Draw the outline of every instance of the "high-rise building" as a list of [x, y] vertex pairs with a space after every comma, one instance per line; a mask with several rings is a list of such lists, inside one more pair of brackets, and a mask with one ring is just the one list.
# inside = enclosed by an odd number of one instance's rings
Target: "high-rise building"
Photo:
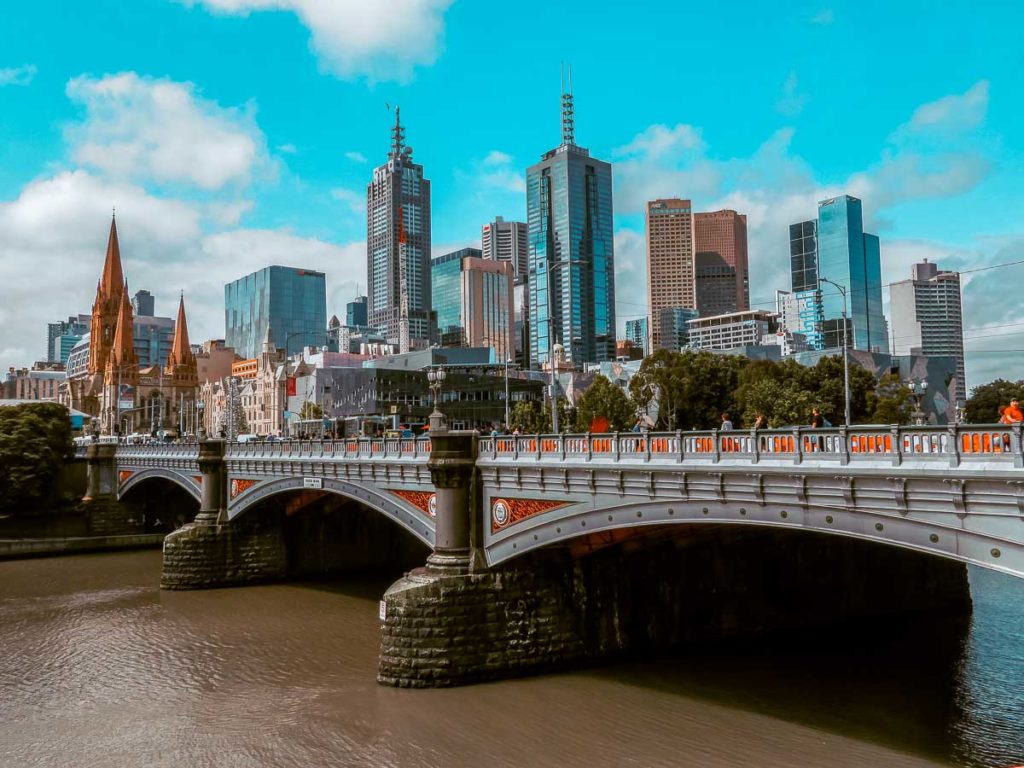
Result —
[[817, 220], [810, 220], [790, 225], [791, 281], [793, 293], [809, 290], [817, 290], [818, 286], [817, 257]]
[[468, 257], [481, 258], [482, 252], [474, 248], [464, 248], [432, 259], [430, 272], [432, 300], [439, 334], [447, 339], [447, 346], [464, 344], [463, 335], [464, 331], [462, 313], [461, 280], [464, 259]]
[[358, 296], [353, 301], [346, 304], [346, 321], [345, 325], [365, 327], [367, 324], [367, 296]]
[[[849, 346], [854, 349], [888, 353], [888, 344], [882, 308], [879, 237], [863, 232], [862, 202], [848, 194], [819, 202], [817, 228], [817, 277], [820, 284], [826, 279], [842, 286], [846, 292]], [[842, 346], [842, 328], [843, 298], [840, 291], [827, 284], [820, 286], [823, 303], [825, 346]]]
[[556, 342], [564, 348], [566, 362], [576, 364], [614, 360], [616, 339], [612, 185], [611, 165], [591, 157], [588, 150], [575, 144], [571, 77], [569, 91], [562, 94], [562, 140], [559, 146], [543, 154], [541, 160], [527, 170], [527, 199], [529, 250], [528, 277], [528, 306], [531, 365], [541, 367], [548, 362]]
[[722, 211], [693, 213], [695, 300], [701, 316], [714, 316], [749, 309], [749, 290], [747, 228], [746, 216], [733, 210]]
[[946, 356], [956, 360], [956, 399], [961, 406], [966, 401], [966, 388], [960, 276], [958, 272], [939, 270], [937, 265], [926, 261], [912, 265], [911, 279], [893, 283], [890, 287], [890, 302], [892, 342], [892, 355]]
[[649, 353], [649, 336], [648, 332], [649, 326], [648, 318], [645, 317], [626, 321], [625, 330], [626, 340], [630, 342], [633, 347], [642, 351], [642, 354], [645, 358]]
[[428, 347], [432, 332], [431, 314], [432, 306], [430, 274], [431, 232], [430, 183], [424, 176], [423, 166], [412, 162], [412, 148], [405, 144], [405, 131], [397, 108], [388, 161], [374, 170], [373, 179], [367, 186], [367, 220], [368, 324], [378, 329], [403, 352]]
[[493, 347], [499, 361], [514, 360], [513, 315], [514, 298], [513, 283], [514, 269], [508, 260], [496, 261], [482, 258], [480, 249], [465, 248], [433, 259], [431, 263], [432, 292], [442, 346]]
[[494, 221], [482, 226], [482, 251], [484, 259], [509, 261], [513, 266], [515, 280], [519, 281], [525, 277], [528, 271], [528, 230], [526, 222], [506, 221], [498, 215]]
[[678, 352], [689, 345], [688, 330], [688, 322], [699, 317], [699, 312], [694, 308], [670, 307], [661, 309], [659, 313], [659, 326], [661, 330], [660, 341], [658, 349], [664, 349], [674, 352]]
[[727, 350], [745, 346], [760, 345], [764, 337], [776, 332], [776, 316], [767, 310], [747, 310], [715, 316], [695, 318], [687, 322], [688, 346], [692, 349]]
[[308, 346], [326, 346], [326, 289], [325, 274], [318, 271], [271, 265], [225, 285], [225, 343], [244, 359], [256, 357], [269, 330], [271, 340], [276, 347], [290, 354]]
[[137, 318], [141, 316], [151, 316], [155, 315], [155, 300], [153, 295], [147, 290], [139, 290], [134, 295], [131, 301], [134, 315]]
[[90, 330], [91, 316], [87, 314], [79, 314], [75, 316], [69, 316], [68, 320], [47, 324], [48, 332], [47, 352], [46, 361], [51, 362], [67, 363], [67, 354], [74, 345]]
[[661, 323], [662, 310], [677, 308], [696, 308], [694, 260], [694, 233], [691, 200], [672, 198], [648, 201], [646, 213], [647, 266], [649, 319], [652, 349], [671, 348], [677, 349], [674, 337], [667, 348], [663, 343]]

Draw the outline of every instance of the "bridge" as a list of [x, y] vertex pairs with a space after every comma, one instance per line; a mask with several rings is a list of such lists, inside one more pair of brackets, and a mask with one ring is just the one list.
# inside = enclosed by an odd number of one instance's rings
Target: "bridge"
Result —
[[[821, 603], [806, 582], [811, 570], [849, 603], [873, 584], [870, 604], [897, 610], [893, 578], [914, 607], [965, 602], [965, 562], [1024, 577], [1024, 445], [1020, 425], [959, 425], [947, 427], [883, 427], [572, 435], [484, 436], [462, 432], [440, 432], [431, 439], [354, 439], [341, 441], [115, 445], [100, 443], [87, 447], [91, 500], [108, 499], [107, 510], [156, 479], [173, 484], [200, 504], [195, 520], [165, 540], [164, 587], [189, 588], [249, 583], [285, 576], [287, 558], [269, 529], [245, 525], [272, 498], [337, 496], [353, 502], [408, 533], [430, 552], [425, 563], [391, 588], [382, 603], [382, 681], [402, 685], [448, 684], [521, 672], [535, 662], [507, 650], [508, 633], [526, 631], [532, 648], [536, 637], [574, 636], [555, 656], [591, 658], [612, 647], [636, 646], [618, 633], [596, 650], [581, 634], [582, 608], [567, 602], [565, 580], [602, 596], [619, 588], [602, 573], [582, 572], [617, 552], [673, 545], [664, 555], [665, 568], [676, 569], [681, 546], [689, 563], [704, 562], [706, 572], [758, 561], [761, 571], [791, 568], [803, 599]], [[460, 661], [432, 665], [408, 650], [422, 643], [424, 622], [450, 641], [455, 630], [435, 605], [493, 605], [481, 631], [490, 634]], [[752, 606], [749, 577], [733, 595], [759, 629], [794, 621], [775, 593], [758, 594], [757, 605], [773, 603], [771, 616]], [[576, 617], [575, 624], [545, 619], [549, 611]], [[439, 640], [431, 652], [443, 658], [450, 647]], [[513, 612], [494, 618], [494, 604]], [[684, 636], [677, 620], [669, 635]], [[642, 584], [664, 580], [648, 574]]]

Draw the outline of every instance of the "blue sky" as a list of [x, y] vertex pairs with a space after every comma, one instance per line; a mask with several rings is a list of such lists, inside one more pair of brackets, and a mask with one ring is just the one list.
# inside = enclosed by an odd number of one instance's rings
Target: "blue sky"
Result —
[[[691, 197], [699, 211], [731, 206], [749, 215], [753, 304], [768, 305], [776, 287], [788, 288], [787, 224], [814, 215], [816, 200], [844, 191], [862, 197], [870, 228], [881, 236], [884, 279], [902, 279], [922, 256], [960, 270], [1024, 259], [1024, 103], [1020, 98], [1024, 64], [1019, 38], [1024, 8], [1012, 2], [731, 3], [727, 7], [561, 2], [457, 0], [143, 0], [76, 3], [39, 0], [6, 8], [0, 32], [0, 366], [27, 364], [43, 355], [45, 322], [91, 308], [111, 206], [116, 205], [128, 280], [157, 294], [157, 311], [170, 314], [177, 290], [185, 289], [193, 340], [223, 335], [222, 283], [260, 266], [278, 262], [326, 270], [330, 312], [337, 312], [365, 281], [364, 200], [367, 176], [386, 155], [391, 105], [400, 104], [410, 143], [432, 182], [435, 253], [476, 242], [481, 224], [495, 215], [524, 218], [523, 169], [558, 141], [559, 64], [573, 63], [578, 142], [615, 166], [618, 321], [645, 314], [642, 202], [660, 195]], [[970, 384], [1001, 376], [1024, 377], [1024, 265], [972, 273], [964, 290]]]

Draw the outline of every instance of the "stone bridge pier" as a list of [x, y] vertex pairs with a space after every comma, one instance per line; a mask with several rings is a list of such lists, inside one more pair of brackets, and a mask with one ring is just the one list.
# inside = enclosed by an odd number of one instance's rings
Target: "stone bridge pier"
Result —
[[407, 574], [388, 589], [381, 604], [382, 637], [377, 681], [400, 687], [453, 686], [596, 663], [619, 656], [664, 651], [684, 645], [741, 636], [752, 638], [772, 632], [872, 621], [883, 633], [888, 619], [921, 614], [953, 618], [969, 614], [971, 605], [965, 564], [914, 551], [846, 537], [792, 530], [704, 523], [653, 527], [574, 547], [571, 543], [545, 547], [489, 568], [485, 562], [483, 527], [491, 517], [483, 511], [480, 472], [475, 466], [478, 439], [458, 432], [432, 435], [433, 451], [428, 466], [436, 489], [437, 545], [425, 566]]
[[143, 522], [141, 516], [129, 506], [119, 503], [118, 498], [119, 479], [116, 454], [118, 447], [116, 443], [93, 442], [86, 447], [87, 475], [87, 489], [81, 503], [88, 517], [88, 529], [90, 534], [97, 536], [131, 534], [141, 532], [143, 528]]

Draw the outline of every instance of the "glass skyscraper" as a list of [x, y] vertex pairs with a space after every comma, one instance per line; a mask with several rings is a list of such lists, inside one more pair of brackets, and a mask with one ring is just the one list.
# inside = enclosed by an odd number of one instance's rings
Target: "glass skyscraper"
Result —
[[463, 330], [462, 315], [461, 284], [462, 262], [465, 257], [482, 258], [482, 250], [473, 248], [464, 248], [433, 259], [431, 263], [431, 287], [433, 307], [437, 317], [437, 328], [443, 339], [446, 334], [459, 333], [460, 337]]
[[325, 273], [317, 271], [280, 266], [270, 266], [225, 285], [225, 338], [227, 346], [233, 347], [236, 353], [244, 358], [257, 357], [269, 327], [272, 341], [276, 347], [291, 354], [306, 346], [326, 346], [326, 288]]
[[[564, 348], [566, 360], [576, 364], [614, 360], [616, 335], [615, 312], [612, 182], [611, 164], [590, 157], [588, 150], [575, 144], [571, 92], [562, 96], [562, 143], [542, 156], [541, 161], [527, 170], [529, 328], [530, 334], [530, 359], [537, 366], [548, 362], [552, 345], [559, 342]], [[554, 340], [549, 336], [553, 326]]]

